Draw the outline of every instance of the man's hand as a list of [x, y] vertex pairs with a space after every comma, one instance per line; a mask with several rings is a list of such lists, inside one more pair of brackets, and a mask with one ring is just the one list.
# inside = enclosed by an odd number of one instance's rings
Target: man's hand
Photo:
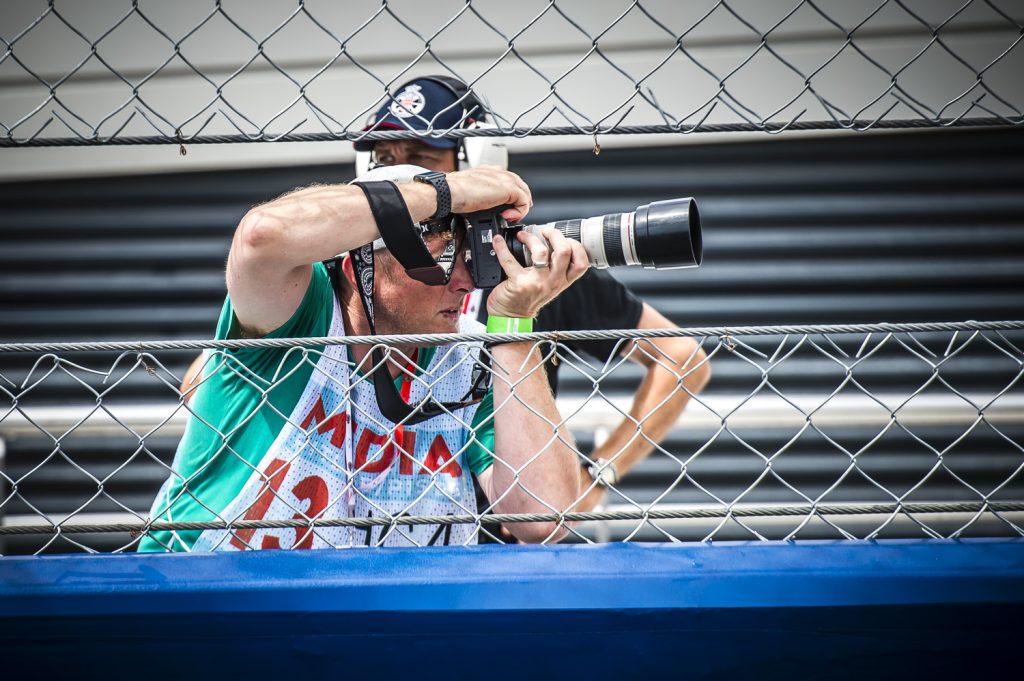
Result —
[[487, 301], [488, 314], [511, 317], [534, 318], [541, 308], [584, 274], [590, 266], [586, 252], [581, 243], [567, 238], [560, 231], [549, 227], [541, 231], [544, 239], [523, 230], [517, 234], [518, 240], [530, 250], [533, 266], [524, 268], [516, 261], [504, 239], [499, 235], [495, 235], [492, 242], [499, 262], [507, 276], [506, 280], [494, 288]]
[[514, 206], [503, 211], [501, 215], [511, 222], [521, 221], [532, 206], [532, 196], [529, 188], [519, 176], [496, 166], [483, 166], [463, 171], [448, 173], [446, 177], [452, 197], [452, 213], [463, 214], [480, 211], [504, 205]]

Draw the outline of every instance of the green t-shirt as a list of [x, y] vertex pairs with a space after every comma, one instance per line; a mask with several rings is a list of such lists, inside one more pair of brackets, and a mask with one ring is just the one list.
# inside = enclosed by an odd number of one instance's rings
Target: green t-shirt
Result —
[[[152, 504], [152, 520], [195, 521], [213, 520], [238, 495], [294, 411], [325, 348], [312, 347], [230, 349], [207, 352], [202, 374], [203, 380], [190, 405], [192, 412], [174, 460], [173, 471]], [[320, 337], [329, 335], [334, 307], [334, 294], [325, 267], [317, 262], [304, 298], [290, 320], [265, 338]], [[494, 442], [493, 396], [490, 390], [477, 408], [471, 423], [472, 438], [461, 454], [463, 463], [476, 475], [491, 465]], [[184, 550], [192, 547], [200, 531], [152, 532], [141, 540], [139, 551]], [[217, 328], [216, 339], [236, 339], [241, 334], [229, 299], [225, 300]], [[420, 376], [429, 367], [436, 354], [434, 346], [418, 350], [416, 376]]]

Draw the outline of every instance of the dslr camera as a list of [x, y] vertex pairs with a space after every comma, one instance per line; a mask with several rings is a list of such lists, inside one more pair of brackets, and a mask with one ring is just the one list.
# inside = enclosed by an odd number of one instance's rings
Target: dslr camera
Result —
[[491, 243], [494, 233], [503, 236], [517, 261], [524, 267], [532, 266], [529, 250], [515, 238], [519, 231], [532, 232], [543, 240], [540, 231], [551, 226], [566, 236], [582, 243], [588, 256], [591, 267], [636, 266], [658, 269], [673, 269], [699, 266], [702, 260], [702, 237], [699, 212], [694, 198], [681, 198], [649, 203], [627, 213], [617, 213], [582, 219], [566, 220], [536, 225], [510, 225], [500, 214], [508, 205], [479, 212], [455, 216], [456, 225], [465, 228], [464, 256], [476, 288], [491, 289], [503, 280], [504, 274]]

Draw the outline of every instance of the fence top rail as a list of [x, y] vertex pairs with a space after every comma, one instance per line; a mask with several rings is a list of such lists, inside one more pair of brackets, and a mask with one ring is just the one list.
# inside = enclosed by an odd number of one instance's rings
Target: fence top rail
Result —
[[769, 134], [802, 131], [834, 131], [867, 132], [873, 130], [951, 128], [956, 127], [1015, 127], [1024, 125], [1024, 116], [985, 116], [925, 119], [866, 119], [744, 123], [701, 123], [690, 125], [607, 125], [474, 128], [424, 132], [405, 130], [393, 130], [293, 133], [269, 136], [264, 133], [207, 135], [195, 134], [186, 136], [146, 135], [139, 136], [97, 135], [51, 138], [34, 136], [24, 139], [0, 136], [0, 148], [163, 145], [189, 145], [210, 144], [366, 141], [417, 139], [461, 139], [475, 137], [503, 137], [522, 138], [540, 136], [592, 136], [623, 135], [764, 132]]
[[984, 321], [856, 324], [687, 327], [659, 329], [621, 329], [617, 330], [538, 332], [515, 334], [419, 334], [331, 337], [213, 340], [150, 340], [95, 342], [32, 342], [0, 343], [0, 353], [54, 353], [88, 351], [145, 352], [162, 350], [223, 349], [281, 347], [311, 347], [335, 345], [364, 345], [368, 344], [433, 346], [461, 342], [571, 341], [580, 340], [622, 340], [684, 336], [729, 338], [733, 336], [900, 333], [943, 332], [1007, 331], [1024, 329], [1024, 320]]

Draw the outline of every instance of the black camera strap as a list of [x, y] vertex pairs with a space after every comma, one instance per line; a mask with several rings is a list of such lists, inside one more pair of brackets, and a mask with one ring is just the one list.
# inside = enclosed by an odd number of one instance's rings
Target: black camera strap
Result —
[[429, 285], [443, 285], [448, 282], [455, 260], [455, 247], [451, 244], [436, 262], [424, 243], [418, 228], [412, 223], [407, 205], [394, 182], [386, 181], [367, 181], [351, 183], [361, 188], [365, 195], [385, 245], [411, 278]]
[[[472, 375], [472, 385], [460, 401], [439, 403], [428, 396], [414, 407], [404, 401], [395, 385], [387, 368], [387, 358], [383, 349], [378, 346], [371, 349], [371, 359], [373, 366], [371, 373], [377, 403], [383, 416], [394, 423], [409, 424], [420, 423], [436, 416], [479, 403], [486, 393], [489, 383], [489, 373], [486, 366], [480, 366], [485, 357], [482, 352]], [[350, 252], [359, 296], [372, 334], [376, 335], [373, 301], [374, 279], [374, 253], [372, 244], [367, 244]], [[339, 258], [324, 262], [327, 269], [334, 292], [338, 300], [342, 300], [340, 263]], [[409, 215], [406, 210], [401, 217], [402, 224], [409, 224]], [[415, 238], [430, 257], [417, 233]], [[378, 221], [378, 228], [383, 235], [386, 228]], [[394, 235], [394, 231], [389, 226], [389, 232]]]

